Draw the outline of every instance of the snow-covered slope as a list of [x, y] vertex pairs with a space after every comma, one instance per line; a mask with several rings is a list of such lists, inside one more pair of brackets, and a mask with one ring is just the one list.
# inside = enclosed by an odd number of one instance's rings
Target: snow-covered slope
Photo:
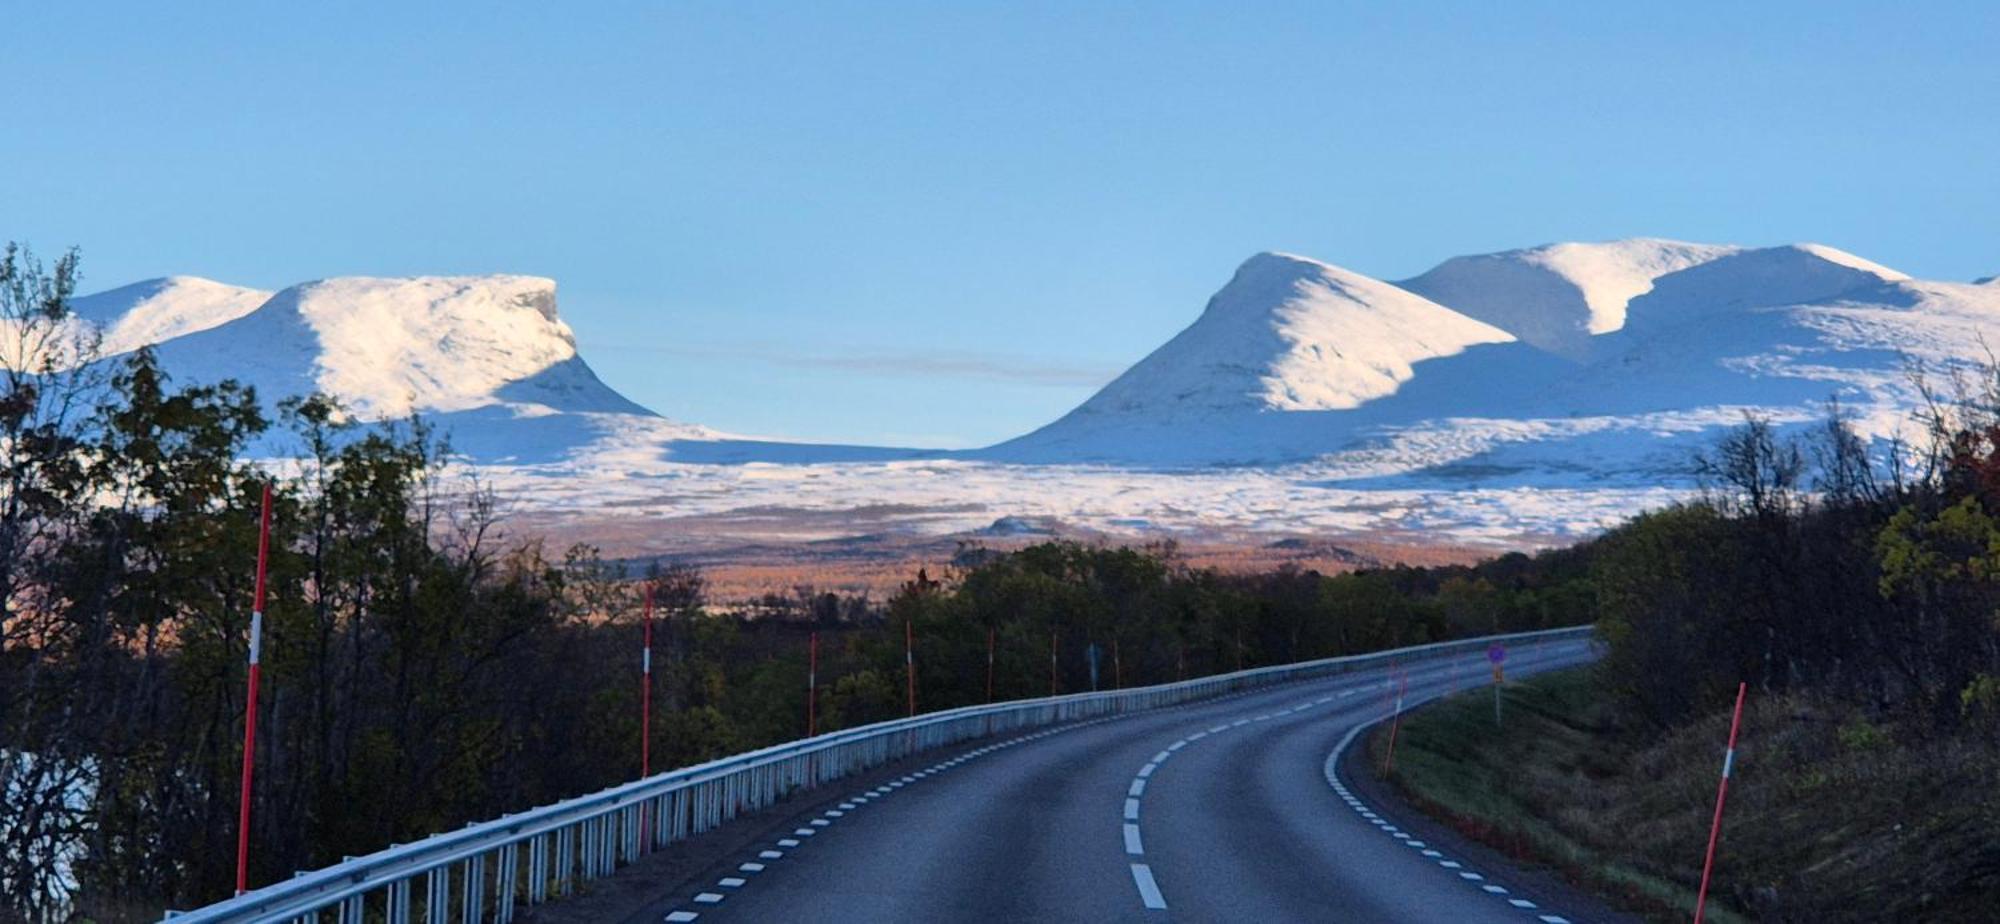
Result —
[[[1641, 240], [1596, 244], [1563, 244], [1450, 260], [1401, 287], [1424, 298], [1395, 298], [1397, 288], [1344, 271], [1299, 271], [1300, 284], [1255, 284], [1273, 276], [1266, 257], [1253, 258], [1191, 328], [1055, 424], [987, 451], [984, 457], [1022, 463], [1080, 462], [1148, 466], [1314, 464], [1340, 483], [1660, 484], [1684, 482], [1687, 454], [1751, 411], [1794, 422], [1811, 419], [1836, 397], [1876, 436], [1890, 436], [1918, 401], [1907, 376], [1912, 358], [1936, 367], [1984, 361], [1982, 332], [2000, 326], [2000, 286], [1920, 282], [1852, 254], [1815, 244], [1757, 248]], [[1340, 351], [1341, 336], [1314, 340], [1245, 333], [1282, 330], [1299, 305], [1326, 302], [1303, 296], [1327, 272], [1338, 273], [1342, 292], [1366, 293], [1332, 313], [1353, 323], [1339, 332], [1367, 349]], [[1343, 392], [1344, 401], [1282, 402], [1244, 384], [1282, 382], [1299, 370], [1284, 363], [1305, 342], [1317, 348], [1309, 382], [1375, 382]], [[1399, 375], [1379, 376], [1382, 355], [1396, 359]]]
[[1458, 353], [1471, 345], [1511, 341], [1511, 335], [1379, 281], [1327, 264], [1286, 254], [1264, 253], [1247, 260], [1191, 326], [1115, 380], [1079, 409], [1083, 414], [1157, 413], [1183, 418], [1247, 410], [1311, 411], [1348, 409], [1394, 391], [1413, 375], [1413, 363]]
[[1592, 337], [1624, 328], [1629, 302], [1651, 290], [1658, 278], [1737, 252], [1738, 248], [1652, 239], [1639, 239], [1604, 243], [1561, 243], [1491, 254], [1456, 257], [1399, 286], [1507, 331], [1543, 350], [1580, 360], [1588, 359], [1593, 352]]
[[1512, 335], [1384, 282], [1331, 265], [1291, 255], [1264, 252], [1244, 262], [1191, 326], [1128, 370], [1063, 419], [997, 450], [1004, 457], [1054, 450], [1094, 458], [1122, 458], [1124, 444], [1156, 445], [1173, 430], [1198, 440], [1207, 433], [1227, 434], [1247, 419], [1264, 413], [1344, 411], [1393, 394], [1416, 375], [1418, 365], [1482, 345], [1512, 342]]
[[1705, 316], [1751, 308], [1812, 303], [1908, 279], [1906, 275], [1836, 249], [1813, 243], [1737, 251], [1657, 279], [1651, 291], [1632, 301], [1626, 327], [1640, 333], [1663, 330], [1700, 320]]
[[[447, 433], [456, 449], [483, 463], [551, 462], [596, 453], [631, 454], [635, 443], [651, 445], [656, 456], [673, 440], [712, 438], [713, 432], [668, 421], [605, 386], [577, 353], [573, 333], [556, 312], [555, 282], [541, 277], [497, 275], [472, 277], [334, 278], [294, 286], [274, 294], [185, 277], [149, 281], [73, 300], [78, 316], [105, 331], [105, 354], [113, 356], [150, 344], [175, 380], [206, 383], [229, 377], [254, 387], [269, 407], [285, 398], [319, 392], [334, 395], [353, 416], [366, 421], [425, 415]], [[259, 451], [285, 452], [288, 435], [274, 431]]]
[[555, 282], [546, 278], [502, 275], [477, 277], [343, 278], [319, 281], [284, 289], [243, 318], [165, 343], [160, 351], [176, 368], [193, 368], [205, 363], [278, 396], [319, 390], [336, 396], [362, 418], [400, 417], [415, 411], [454, 412], [505, 402], [542, 405], [556, 411], [649, 414], [602, 385], [579, 362], [570, 328], [555, 313]]
[[97, 326], [102, 335], [101, 350], [110, 356], [226, 324], [255, 310], [271, 296], [270, 292], [235, 286], [191, 276], [174, 276], [138, 282], [107, 291], [73, 299], [70, 305], [76, 316]]

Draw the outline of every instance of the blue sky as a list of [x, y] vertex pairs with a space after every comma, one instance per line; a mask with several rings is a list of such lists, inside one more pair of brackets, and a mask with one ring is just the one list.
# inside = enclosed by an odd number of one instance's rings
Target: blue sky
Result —
[[2000, 22], [1997, 5], [1324, 3], [275, 4], [14, 4], [0, 29], [0, 74], [9, 90], [0, 136], [0, 238], [83, 248], [91, 289], [178, 272], [269, 288], [336, 274], [523, 272], [553, 276], [585, 355], [612, 386], [669, 416], [741, 432], [875, 443], [975, 446], [1049, 421], [1192, 320], [1240, 260], [1261, 249], [1297, 251], [1388, 279], [1412, 276], [1447, 256], [1558, 241], [1650, 236], [1747, 243], [1820, 240], [1923, 277], [1960, 279], [2000, 272]]

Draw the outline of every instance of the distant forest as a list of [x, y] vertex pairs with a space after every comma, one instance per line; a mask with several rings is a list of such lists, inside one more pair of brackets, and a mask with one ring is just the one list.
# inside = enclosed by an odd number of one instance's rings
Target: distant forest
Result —
[[[700, 572], [680, 567], [626, 575], [585, 546], [551, 551], [532, 541], [499, 542], [493, 496], [450, 473], [447, 447], [418, 421], [356, 427], [324, 395], [287, 400], [270, 420], [251, 391], [233, 384], [176, 386], [146, 352], [98, 363], [91, 333], [66, 317], [77, 271], [73, 254], [46, 267], [10, 246], [0, 275], [0, 491], [0, 919], [143, 918], [220, 899], [232, 892], [248, 630], [260, 491], [273, 484], [276, 510], [265, 633], [252, 835], [252, 886], [435, 832], [629, 780], [638, 775], [640, 603], [648, 586], [656, 603], [653, 767], [681, 766], [804, 735], [808, 635], [819, 633], [818, 728], [824, 732], [905, 714], [904, 631], [914, 635], [918, 711], [1091, 688], [1112, 688], [1463, 636], [1598, 622], [1610, 647], [1605, 674], [1628, 706], [1665, 728], [1717, 707], [1743, 678], [1760, 689], [1821, 688], [1938, 735], [2000, 735], [2000, 393], [1973, 387], [1933, 408], [1930, 446], [1875, 456], [1834, 411], [1819, 438], [1794, 442], [1752, 419], [1697, 463], [1712, 489], [1708, 500], [1654, 513], [1577, 547], [1459, 567], [1231, 576], [1184, 565], [1169, 544], [1134, 550], [1055, 541], [913, 579], [882, 603], [813, 594], [786, 615], [749, 619], [708, 610]], [[245, 445], [276, 427], [295, 435], [302, 457], [275, 473], [241, 460]]]

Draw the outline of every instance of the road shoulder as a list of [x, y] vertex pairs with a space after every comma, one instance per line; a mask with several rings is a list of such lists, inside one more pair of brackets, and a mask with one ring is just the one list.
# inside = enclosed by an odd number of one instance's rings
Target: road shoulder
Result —
[[[1354, 795], [1393, 824], [1470, 868], [1487, 871], [1496, 878], [1503, 874], [1507, 889], [1530, 901], [1575, 924], [1639, 924], [1645, 919], [1614, 908], [1604, 898], [1579, 887], [1561, 870], [1528, 857], [1513, 857], [1478, 841], [1409, 804], [1382, 776], [1382, 768], [1368, 759], [1374, 736], [1387, 734], [1386, 726], [1378, 724], [1362, 734], [1342, 753], [1338, 770], [1341, 779]], [[1524, 915], [1523, 921], [1536, 921], [1536, 916]]]

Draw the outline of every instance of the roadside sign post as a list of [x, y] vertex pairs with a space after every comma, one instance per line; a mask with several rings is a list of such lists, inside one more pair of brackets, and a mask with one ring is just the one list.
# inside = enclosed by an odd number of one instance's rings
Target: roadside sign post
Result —
[[652, 584], [649, 579], [645, 590], [643, 616], [642, 652], [641, 778], [650, 776], [650, 706], [652, 691], [651, 671], [654, 597]]
[[1050, 672], [1050, 696], [1058, 695], [1058, 636], [1054, 627], [1052, 627], [1051, 637]]
[[1501, 686], [1504, 682], [1504, 671], [1502, 666], [1506, 656], [1506, 650], [1504, 646], [1496, 642], [1487, 650], [1487, 657], [1492, 666], [1494, 702], [1495, 727], [1502, 725], [1502, 705]]
[[[817, 630], [809, 631], [808, 683], [807, 688], [807, 715], [808, 721], [807, 738], [816, 737], [817, 663]], [[806, 772], [809, 779], [816, 780], [816, 754], [808, 753], [806, 761]]]
[[[654, 601], [653, 582], [649, 579], [646, 584], [644, 596], [641, 664], [642, 672], [641, 721], [641, 778], [650, 777], [650, 708], [652, 689], [651, 671], [652, 649], [652, 630]], [[641, 811], [639, 822], [639, 838], [641, 851], [650, 851], [649, 824], [651, 812]]]
[[1710, 834], [1707, 844], [1702, 875], [1694, 917], [1695, 924], [1701, 924], [1704, 919], [1705, 902], [1709, 887], [1729, 780], [1733, 769], [1734, 754], [1739, 731], [1747, 684], [1740, 682], [1734, 708], [1725, 756], [1720, 778]]

